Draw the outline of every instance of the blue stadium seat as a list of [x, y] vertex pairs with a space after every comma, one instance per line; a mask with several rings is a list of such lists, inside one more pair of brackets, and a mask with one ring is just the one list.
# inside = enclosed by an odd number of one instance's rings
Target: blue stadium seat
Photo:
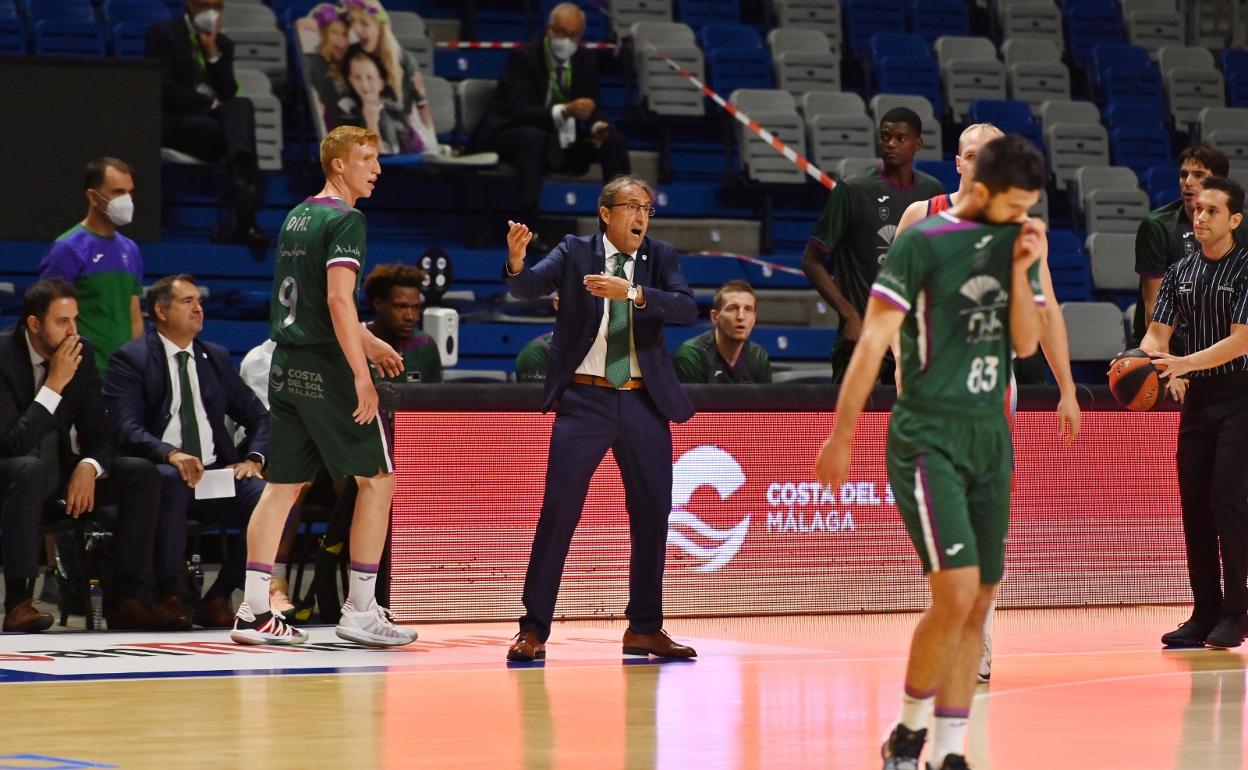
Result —
[[738, 22], [741, 17], [740, 4], [739, 0], [679, 0], [676, 4], [676, 17], [678, 21], [685, 24], [696, 31], [704, 25], [728, 22]]
[[941, 78], [936, 61], [929, 56], [887, 56], [877, 62], [875, 77], [878, 92], [919, 95], [927, 98], [932, 105], [934, 114], [939, 116], [944, 114], [944, 105]]
[[774, 75], [769, 52], [763, 47], [723, 47], [713, 49], [705, 54], [710, 87], [725, 96], [740, 88], [754, 88], [767, 89], [774, 88]]
[[1022, 135], [1032, 142], [1038, 150], [1044, 151], [1044, 138], [1040, 125], [1034, 121], [1030, 106], [1024, 102], [1012, 100], [976, 100], [971, 102], [967, 118], [967, 123], [992, 123], [1003, 131]]
[[149, 25], [155, 22], [162, 21], [170, 16], [167, 6], [157, 0], [108, 0], [103, 7], [104, 13], [109, 23], [115, 25], [121, 23], [144, 23]]
[[112, 24], [111, 33], [112, 49], [114, 56], [123, 59], [140, 59], [144, 57], [146, 46], [146, 34], [152, 22], [136, 22], [132, 21]]
[[872, 34], [894, 32], [901, 28], [906, 16], [904, 0], [845, 0], [842, 7], [845, 31], [845, 39], [850, 49], [859, 54], [867, 48]]
[[0, 20], [19, 19], [18, 9], [12, 0], [0, 0]]
[[1241, 69], [1226, 73], [1225, 77], [1227, 89], [1227, 107], [1248, 107], [1248, 70]]
[[89, 0], [29, 0], [28, 9], [28, 17], [33, 22], [45, 20], [91, 22], [96, 22], [95, 10]]
[[1226, 48], [1219, 52], [1216, 58], [1219, 66], [1223, 73], [1227, 75], [1234, 71], [1241, 70], [1248, 70], [1248, 49], [1244, 48]]
[[1125, 126], [1149, 126], [1166, 125], [1169, 119], [1169, 115], [1161, 105], [1156, 103], [1143, 103], [1130, 101], [1112, 103], [1102, 110], [1103, 121], [1108, 129]]
[[1155, 66], [1150, 65], [1115, 65], [1107, 68], [1102, 83], [1102, 104], [1104, 108], [1114, 105], [1135, 105], [1141, 109], [1154, 110], [1166, 110], [1164, 91], [1161, 75]]
[[1172, 164], [1174, 156], [1168, 131], [1159, 125], [1150, 126], [1128, 126], [1116, 128], [1109, 131], [1112, 161], [1114, 165], [1129, 167], [1140, 175], [1151, 167]]
[[923, 56], [932, 57], [931, 43], [920, 35], [911, 33], [890, 31], [872, 34], [867, 43], [867, 51], [871, 60], [878, 62], [879, 59], [890, 56]]
[[1063, 12], [1063, 24], [1067, 41], [1066, 50], [1070, 55], [1076, 68], [1083, 68], [1094, 45], [1105, 43], [1125, 43], [1126, 37], [1121, 11], [1114, 2], [1069, 6]]
[[706, 52], [716, 48], [731, 47], [747, 48], [752, 47], [763, 47], [763, 40], [757, 29], [746, 25], [738, 24], [715, 23], [703, 26], [697, 33], [697, 39], [700, 47]]
[[1178, 182], [1178, 167], [1168, 166], [1157, 166], [1146, 169], [1142, 175], [1143, 186], [1150, 199], [1150, 207], [1158, 208], [1179, 198], [1181, 193]]
[[1067, 230], [1054, 229], [1049, 231], [1049, 256], [1048, 263], [1053, 280], [1055, 293], [1059, 302], [1076, 301], [1090, 301], [1092, 297], [1090, 266], [1079, 238], [1075, 233]]
[[1140, 46], [1112, 43], [1104, 43], [1093, 46], [1090, 55], [1088, 66], [1088, 70], [1091, 75], [1091, 81], [1094, 89], [1099, 90], [1109, 67], [1123, 65], [1149, 66], [1153, 63], [1147, 50]]
[[46, 56], [95, 56], [102, 57], [106, 55], [105, 37], [99, 26], [92, 22], [42, 20], [34, 23], [33, 53]]
[[942, 36], [967, 36], [971, 34], [969, 14], [965, 0], [910, 0], [907, 7], [910, 31], [923, 37], [930, 43]]
[[25, 55], [27, 51], [27, 41], [25, 24], [18, 18], [0, 18], [0, 55]]

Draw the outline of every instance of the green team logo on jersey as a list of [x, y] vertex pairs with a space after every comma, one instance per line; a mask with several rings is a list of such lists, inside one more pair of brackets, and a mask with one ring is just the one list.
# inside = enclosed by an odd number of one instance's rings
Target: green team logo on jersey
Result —
[[971, 307], [962, 309], [958, 313], [967, 319], [967, 344], [974, 344], [985, 341], [994, 342], [1002, 339], [1005, 327], [997, 312], [1008, 307], [1009, 296], [998, 280], [992, 276], [980, 274], [964, 282], [958, 292], [975, 304]]

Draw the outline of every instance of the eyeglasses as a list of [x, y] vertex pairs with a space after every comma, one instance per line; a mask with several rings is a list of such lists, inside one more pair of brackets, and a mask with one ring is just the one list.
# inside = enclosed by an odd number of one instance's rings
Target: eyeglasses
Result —
[[656, 209], [652, 206], [648, 206], [634, 202], [627, 202], [629, 203], [614, 204], [606, 208], [624, 207], [628, 213], [635, 214], [642, 211], [647, 217], [652, 217], [656, 215]]

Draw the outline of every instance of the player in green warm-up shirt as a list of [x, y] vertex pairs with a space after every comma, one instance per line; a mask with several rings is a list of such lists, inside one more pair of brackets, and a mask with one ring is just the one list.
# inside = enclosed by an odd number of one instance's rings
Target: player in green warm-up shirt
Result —
[[756, 296], [748, 281], [732, 280], [720, 287], [714, 296], [710, 319], [714, 328], [683, 343], [673, 355], [673, 363], [680, 381], [684, 383], [722, 384], [771, 383], [771, 368], [768, 354], [763, 347], [749, 340], [756, 321]]
[[411, 382], [442, 383], [441, 357], [435, 339], [417, 329], [421, 316], [420, 310], [421, 300], [420, 288], [426, 276], [425, 272], [413, 266], [395, 263], [380, 265], [373, 269], [364, 281], [365, 293], [376, 315], [375, 320], [367, 324], [368, 329], [377, 337], [391, 345], [403, 358], [404, 370], [400, 375], [380, 378], [385, 381], [396, 383]]
[[884, 770], [916, 767], [927, 736], [926, 721], [935, 710], [935, 730], [926, 765], [934, 770], [966, 768], [964, 742], [975, 683], [984, 620], [1002, 577], [1012, 478], [1012, 452], [1006, 396], [1011, 351], [1030, 356], [1038, 348], [1044, 301], [1038, 266], [1046, 250], [1043, 221], [1026, 219], [1026, 213], [1038, 200], [1046, 178], [1043, 159], [1024, 138], [1008, 134], [981, 147], [972, 186], [953, 207], [910, 228], [893, 244], [872, 288], [863, 330], [838, 396], [835, 428], [821, 450], [814, 469], [818, 480], [836, 490], [848, 479], [853, 435], [857, 419], [875, 383], [880, 362], [893, 337], [900, 331], [905, 389], [892, 410], [887, 447], [888, 474], [897, 505], [927, 575], [932, 603], [915, 630], [906, 672], [902, 714], [883, 748]]

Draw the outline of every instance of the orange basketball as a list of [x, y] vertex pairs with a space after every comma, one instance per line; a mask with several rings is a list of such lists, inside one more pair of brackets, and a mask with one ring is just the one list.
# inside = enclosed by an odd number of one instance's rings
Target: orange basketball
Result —
[[1109, 387], [1116, 400], [1127, 409], [1138, 411], [1149, 410], [1159, 402], [1162, 390], [1159, 372], [1153, 365], [1150, 356], [1142, 350], [1136, 348], [1121, 353], [1111, 362], [1108, 374]]

